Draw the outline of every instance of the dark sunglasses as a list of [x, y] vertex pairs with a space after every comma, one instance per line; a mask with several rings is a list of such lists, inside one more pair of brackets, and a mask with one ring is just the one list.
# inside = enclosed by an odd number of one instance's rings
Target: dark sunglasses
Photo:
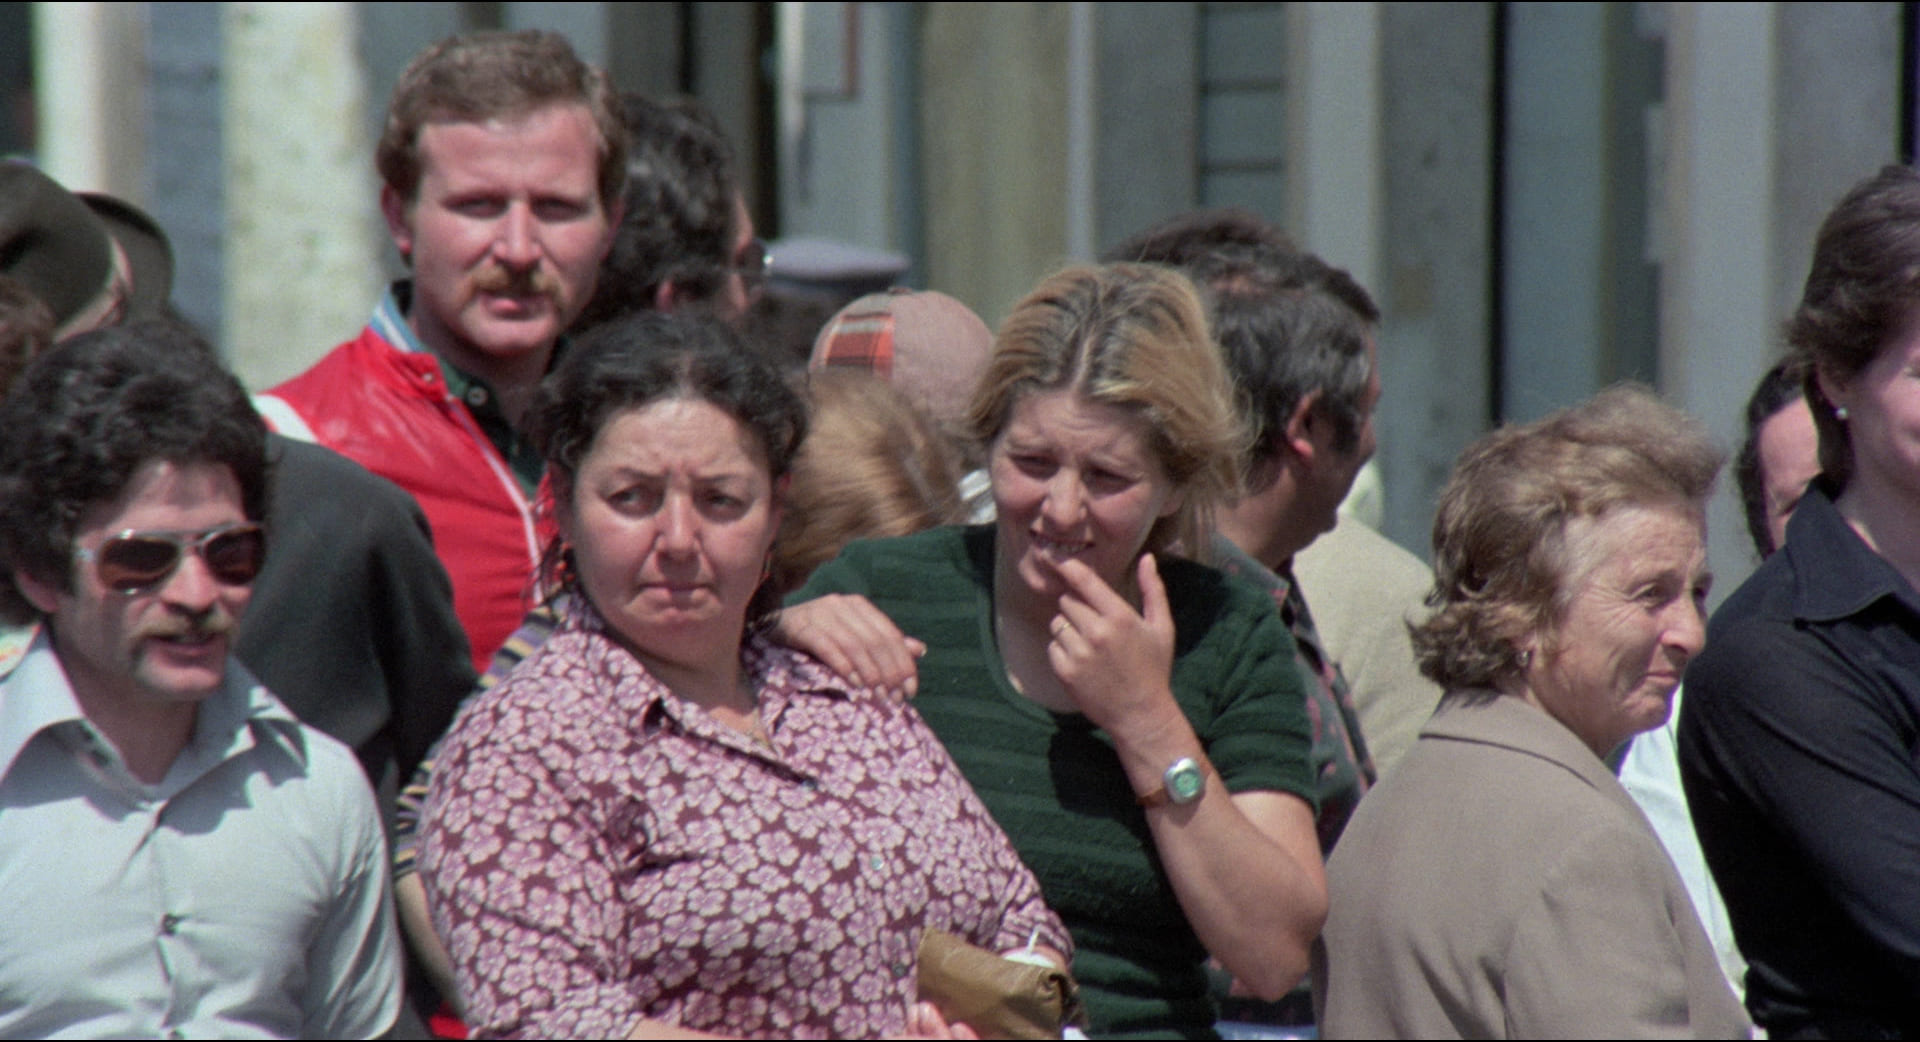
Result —
[[140, 593], [162, 584], [172, 576], [188, 552], [199, 555], [216, 581], [235, 586], [250, 584], [259, 574], [264, 562], [266, 542], [264, 526], [253, 522], [238, 522], [199, 532], [147, 531], [125, 531], [106, 540], [97, 550], [75, 549], [76, 559], [95, 564], [101, 584], [121, 594]]

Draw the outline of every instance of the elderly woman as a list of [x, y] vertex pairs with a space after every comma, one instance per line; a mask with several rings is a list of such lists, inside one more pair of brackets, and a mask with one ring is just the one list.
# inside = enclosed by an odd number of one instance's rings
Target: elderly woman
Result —
[[1747, 1004], [1773, 1038], [1920, 1038], [1920, 682], [1920, 172], [1890, 166], [1850, 191], [1821, 226], [1801, 305], [1787, 326], [1792, 362], [1806, 375], [1822, 470], [1795, 507], [1781, 547], [1727, 600], [1712, 619], [1713, 646], [1687, 671], [1688, 692], [1679, 735], [1681, 770], [1703, 851], [1725, 898], [1736, 939], [1749, 962]]
[[[916, 703], [1038, 876], [1047, 898], [1072, 930], [1078, 951], [1074, 966], [1096, 1038], [1151, 1033], [1207, 1038], [1214, 1018], [1204, 968], [1209, 952], [1263, 997], [1278, 997], [1304, 974], [1308, 949], [1325, 913], [1324, 885], [1314, 828], [1303, 694], [1287, 634], [1263, 594], [1167, 551], [1205, 545], [1209, 507], [1235, 486], [1241, 437], [1227, 380], [1191, 284], [1169, 269], [1117, 265], [1066, 270], [1046, 280], [1015, 309], [1000, 332], [970, 414], [988, 450], [996, 524], [855, 544], [817, 572], [798, 599], [834, 592], [864, 594], [924, 648]], [[798, 639], [813, 623], [864, 604], [843, 596], [790, 607], [781, 624]]]
[[1328, 865], [1331, 911], [1316, 962], [1316, 1000], [1328, 1038], [1745, 1037], [1748, 1029], [1678, 875], [1649, 825], [1603, 761], [1630, 736], [1663, 723], [1682, 671], [1704, 641], [1704, 505], [1720, 461], [1696, 424], [1642, 390], [1620, 387], [1537, 423], [1498, 431], [1466, 450], [1443, 492], [1434, 526], [1435, 612], [1412, 632], [1423, 671], [1448, 691], [1401, 766], [1362, 802]]
[[428, 804], [422, 866], [438, 931], [451, 951], [469, 1022], [483, 1035], [559, 1037], [664, 1036], [677, 1030], [774, 1037], [886, 1037], [949, 1026], [915, 1004], [915, 953], [925, 931], [935, 927], [994, 950], [1069, 943], [1030, 876], [933, 735], [910, 709], [848, 683], [805, 656], [765, 642], [754, 629], [772, 600], [765, 572], [805, 414], [793, 391], [716, 325], [644, 316], [605, 327], [573, 346], [530, 407], [530, 432], [546, 456], [560, 538], [549, 559], [568, 606], [555, 633], [503, 681], [465, 709], [440, 751]]

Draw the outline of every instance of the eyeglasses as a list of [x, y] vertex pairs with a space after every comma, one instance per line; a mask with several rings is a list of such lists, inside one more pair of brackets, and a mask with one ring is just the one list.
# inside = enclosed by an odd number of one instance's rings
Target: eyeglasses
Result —
[[163, 584], [173, 575], [188, 552], [198, 555], [216, 580], [230, 586], [248, 585], [257, 577], [263, 567], [266, 545], [264, 526], [254, 522], [238, 522], [199, 532], [155, 531], [124, 531], [104, 541], [98, 549], [76, 548], [75, 558], [95, 565], [102, 585], [122, 594], [137, 594]]

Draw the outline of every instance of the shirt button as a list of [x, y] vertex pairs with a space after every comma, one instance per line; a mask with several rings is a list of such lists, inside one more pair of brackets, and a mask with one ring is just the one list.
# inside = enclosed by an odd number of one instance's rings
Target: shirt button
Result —
[[869, 863], [872, 870], [879, 871], [885, 867], [885, 861], [880, 855], [873, 855], [870, 859]]
[[484, 387], [474, 386], [466, 390], [465, 399], [470, 406], [479, 407], [483, 406], [487, 403], [489, 396], [487, 391]]
[[889, 964], [889, 969], [895, 978], [904, 978], [908, 973], [910, 968], [905, 962], [896, 962]]
[[172, 936], [176, 934], [183, 917], [179, 915], [170, 913], [163, 916], [160, 924], [160, 928], [163, 935]]

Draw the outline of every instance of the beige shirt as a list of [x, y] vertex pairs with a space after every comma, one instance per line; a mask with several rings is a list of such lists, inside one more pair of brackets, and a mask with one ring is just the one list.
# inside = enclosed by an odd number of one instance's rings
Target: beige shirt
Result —
[[1334, 528], [1294, 556], [1294, 571], [1325, 646], [1347, 680], [1367, 748], [1381, 779], [1387, 778], [1412, 745], [1440, 698], [1441, 688], [1418, 672], [1405, 623], [1426, 617], [1424, 599], [1433, 582], [1432, 572], [1421, 559], [1344, 512]]

